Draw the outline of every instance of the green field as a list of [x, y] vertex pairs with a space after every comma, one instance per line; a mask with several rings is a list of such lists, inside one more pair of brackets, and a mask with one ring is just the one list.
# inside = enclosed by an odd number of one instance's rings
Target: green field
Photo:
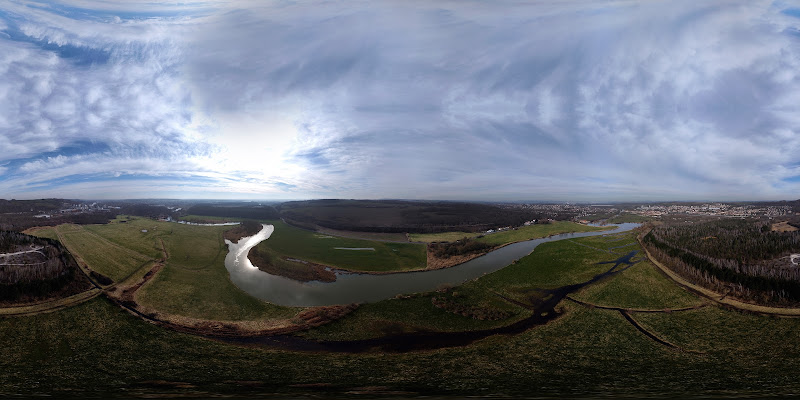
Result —
[[[427, 263], [425, 246], [420, 244], [385, 242], [338, 237], [305, 230], [290, 226], [280, 221], [271, 221], [275, 228], [271, 237], [258, 245], [258, 250], [280, 257], [296, 258], [321, 264], [356, 271], [398, 271], [424, 269]], [[371, 248], [375, 250], [345, 250], [336, 248]]]
[[142, 240], [131, 237], [131, 241], [125, 247], [93, 232], [85, 226], [67, 224], [58, 226], [56, 229], [63, 244], [73, 253], [85, 261], [91, 269], [110, 278], [116, 282], [122, 281], [154, 261], [154, 252], [145, 255], [135, 250]]
[[558, 234], [572, 232], [586, 232], [612, 229], [615, 227], [594, 227], [567, 221], [556, 221], [549, 224], [538, 224], [520, 227], [516, 229], [509, 230], [488, 234], [477, 240], [493, 245], [500, 245], [539, 238], [545, 237]]
[[295, 312], [290, 309], [273, 305], [251, 297], [236, 287], [230, 280], [224, 265], [227, 248], [222, 239], [222, 232], [231, 226], [208, 227], [161, 222], [157, 228], [166, 246], [169, 258], [164, 268], [151, 283], [142, 288], [138, 295], [143, 305], [172, 314], [197, 318], [227, 320], [248, 320], [272, 317], [280, 318], [290, 316]]
[[[30, 317], [0, 319], [0, 366], [6, 379], [0, 379], [0, 395], [98, 395], [217, 397], [233, 395], [254, 396], [277, 392], [290, 396], [434, 396], [443, 395], [476, 396], [631, 397], [786, 396], [800, 392], [796, 371], [800, 368], [799, 319], [762, 317], [710, 306], [691, 311], [663, 313], [631, 313], [632, 318], [654, 335], [685, 350], [672, 349], [642, 334], [617, 311], [586, 307], [564, 300], [557, 308], [561, 317], [518, 335], [496, 335], [464, 347], [397, 354], [378, 353], [352, 354], [291, 352], [248, 346], [240, 346], [169, 331], [141, 321], [100, 298], [69, 309]], [[545, 243], [513, 265], [442, 293], [430, 293], [364, 305], [341, 321], [304, 333], [306, 337], [337, 340], [423, 330], [445, 331], [483, 329], [523, 318], [526, 311], [500, 299], [494, 292], [522, 301], [529, 289], [550, 288], [583, 281], [612, 265], [598, 264], [639, 249], [632, 233]], [[662, 309], [698, 305], [702, 300], [671, 283], [637, 255], [632, 267], [574, 294], [575, 299], [606, 306]], [[511, 314], [506, 321], [478, 321], [432, 307], [432, 296], [450, 296], [466, 304], [503, 308]], [[189, 272], [200, 272], [205, 269], [188, 261], [181, 265]], [[178, 249], [189, 245], [179, 240], [169, 246]], [[214, 275], [200, 275], [201, 280], [215, 280]]]
[[233, 285], [223, 263], [228, 250], [222, 239], [222, 233], [231, 226], [193, 226], [133, 217], [121, 217], [105, 225], [63, 225], [53, 228], [53, 232], [42, 230], [36, 234], [51, 235], [56, 232], [60, 233], [65, 245], [86, 262], [91, 269], [109, 277], [118, 283], [126, 279], [133, 281], [146, 273], [156, 260], [163, 258], [162, 241], [168, 256], [167, 262], [158, 275], [137, 293], [138, 300], [146, 308], [169, 314], [201, 319], [224, 320], [250, 320], [292, 317], [298, 310], [278, 306], [253, 298]]
[[470, 232], [445, 232], [441, 233], [421, 234], [409, 234], [410, 241], [415, 242], [422, 242], [426, 243], [437, 242], [452, 242], [466, 237], [471, 238], [480, 235], [480, 233]]

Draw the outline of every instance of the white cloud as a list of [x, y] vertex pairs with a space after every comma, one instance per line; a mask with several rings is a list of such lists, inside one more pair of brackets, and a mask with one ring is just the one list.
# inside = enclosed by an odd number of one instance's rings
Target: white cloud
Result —
[[[784, 180], [797, 175], [800, 149], [800, 38], [790, 33], [798, 22], [768, 2], [689, 1], [485, 3], [469, 2], [406, 3], [400, 2], [296, 3], [250, 2], [139, 5], [78, 0], [70, 5], [98, 10], [79, 19], [56, 5], [29, 6], [13, 1], [2, 6], [8, 18], [0, 17], [0, 29], [15, 35], [0, 38], [0, 162], [7, 163], [2, 174], [23, 187], [79, 174], [204, 177], [210, 190], [277, 196], [560, 199], [701, 198], [749, 196], [775, 198], [795, 196], [795, 187]], [[125, 18], [126, 13], [144, 11], [147, 18]], [[285, 193], [275, 192], [288, 185], [294, 188]]]

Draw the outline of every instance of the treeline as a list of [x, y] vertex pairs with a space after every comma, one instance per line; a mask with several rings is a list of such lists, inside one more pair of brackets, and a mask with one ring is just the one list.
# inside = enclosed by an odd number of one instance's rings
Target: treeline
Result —
[[262, 206], [230, 206], [202, 204], [200, 205], [195, 205], [187, 209], [186, 213], [190, 215], [195, 215], [221, 217], [238, 218], [258, 220], [275, 220], [280, 219], [280, 215], [274, 207], [266, 205]]
[[486, 204], [446, 202], [420, 202], [389, 200], [374, 201], [370, 200], [311, 200], [313, 201], [288, 202], [280, 205], [279, 210], [283, 218], [294, 225], [311, 228], [315, 225], [331, 229], [368, 232], [403, 233], [433, 233], [457, 230], [477, 232], [502, 226], [516, 226], [541, 216], [541, 213], [520, 209], [508, 209]]
[[77, 213], [73, 214], [52, 214], [50, 218], [37, 218], [30, 212], [26, 214], [12, 214], [0, 215], [0, 230], [11, 231], [23, 231], [26, 229], [37, 226], [54, 226], [65, 223], [84, 224], [103, 224], [116, 217], [117, 213], [109, 212]]
[[0, 199], [0, 214], [11, 213], [26, 213], [44, 211], [51, 211], [60, 209], [64, 202], [64, 199], [50, 199], [28, 200], [10, 200]]
[[785, 256], [793, 252], [800, 252], [800, 244], [796, 233], [777, 233], [768, 230], [769, 225], [766, 221], [720, 220], [700, 224], [657, 227], [645, 236], [643, 242], [652, 255], [685, 278], [695, 283], [735, 297], [762, 302], [783, 304], [800, 302], [800, 268], [792, 267]]
[[464, 255], [474, 254], [487, 251], [493, 248], [493, 246], [473, 239], [465, 237], [457, 241], [451, 242], [433, 242], [428, 245], [429, 250], [436, 258], [447, 258]]
[[726, 259], [735, 260], [741, 263], [756, 263], [777, 258], [793, 253], [800, 253], [800, 231], [794, 232], [771, 232], [771, 222], [760, 220], [720, 219], [718, 220], [692, 224], [681, 224], [667, 225], [656, 228], [652, 233], [661, 240], [676, 247], [717, 259]]

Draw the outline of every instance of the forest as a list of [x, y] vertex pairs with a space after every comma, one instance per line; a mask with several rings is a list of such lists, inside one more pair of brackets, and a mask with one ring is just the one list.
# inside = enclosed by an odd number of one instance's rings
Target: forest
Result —
[[78, 270], [78, 265], [70, 253], [57, 241], [44, 238], [39, 238], [11, 231], [0, 231], [0, 253], [13, 253], [36, 249], [36, 251], [0, 258], [0, 302], [32, 301], [46, 298], [56, 295], [60, 297], [79, 292], [88, 288], [90, 283]]
[[800, 303], [800, 269], [790, 261], [789, 254], [800, 253], [800, 232], [775, 232], [771, 230], [771, 220], [719, 219], [697, 223], [671, 224], [657, 227], [645, 236], [643, 242], [655, 257], [686, 278], [720, 292], [727, 292], [739, 298], [770, 303]]
[[329, 199], [282, 203], [278, 208], [282, 217], [288, 222], [294, 225], [312, 229], [316, 225], [332, 229], [368, 232], [383, 232], [434, 233], [450, 231], [478, 232], [503, 226], [518, 226], [529, 220], [540, 218], [541, 213], [529, 210], [498, 207], [494, 205], [475, 203], [387, 200], [340, 200]]
[[275, 220], [280, 218], [278, 212], [274, 207], [267, 205], [233, 205], [211, 204], [200, 204], [189, 207], [185, 214], [194, 215], [239, 218], [258, 220]]

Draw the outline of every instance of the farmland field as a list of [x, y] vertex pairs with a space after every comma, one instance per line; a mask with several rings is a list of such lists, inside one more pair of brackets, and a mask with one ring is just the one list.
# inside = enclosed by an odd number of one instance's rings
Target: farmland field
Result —
[[[268, 252], [281, 257], [295, 258], [344, 269], [356, 271], [399, 271], [419, 269], [424, 269], [426, 265], [425, 246], [420, 244], [385, 242], [338, 237], [305, 230], [288, 225], [280, 221], [272, 221], [275, 230], [271, 237], [257, 246], [258, 251]], [[359, 251], [345, 250], [354, 248], [371, 248], [375, 251]]]
[[615, 227], [596, 227], [584, 225], [566, 221], [556, 221], [549, 224], [538, 224], [520, 227], [516, 229], [509, 230], [488, 234], [477, 240], [481, 242], [493, 245], [499, 245], [545, 237], [562, 233], [573, 232], [585, 232], [607, 230], [613, 229]]
[[[0, 380], [0, 393], [74, 393], [76, 389], [102, 393], [126, 393], [145, 396], [207, 393], [251, 396], [266, 392], [290, 395], [400, 392], [411, 395], [633, 396], [709, 396], [735, 392], [740, 395], [786, 395], [800, 390], [794, 373], [800, 365], [796, 319], [777, 319], [731, 311], [709, 304], [658, 274], [638, 252], [624, 271], [601, 280], [573, 294], [576, 300], [597, 305], [658, 310], [695, 306], [702, 308], [679, 312], [629, 313], [639, 326], [669, 346], [648, 337], [617, 311], [563, 301], [555, 308], [560, 317], [517, 335], [493, 335], [467, 346], [396, 354], [376, 353], [348, 354], [321, 352], [290, 352], [267, 347], [241, 346], [165, 330], [139, 320], [101, 298], [62, 311], [23, 318], [0, 319], [0, 366], [11, 379]], [[639, 250], [632, 233], [545, 243], [511, 266], [457, 287], [364, 305], [344, 319], [303, 333], [302, 337], [320, 340], [345, 340], [424, 331], [479, 331], [512, 323], [528, 316], [530, 311], [508, 300], [526, 302], [547, 296], [539, 290], [582, 282], [615, 265], [605, 263]], [[165, 291], [175, 282], [173, 293], [188, 302], [213, 287], [202, 283], [220, 278], [191, 258], [175, 264], [159, 285]], [[434, 305], [434, 298], [473, 309], [493, 309], [505, 312], [505, 319], [479, 320]], [[232, 300], [230, 310], [220, 304], [215, 312], [226, 316], [238, 307], [240, 318], [281, 314], [284, 310], [246, 306], [242, 299]], [[211, 247], [220, 237], [213, 227], [193, 232], [194, 238]], [[187, 242], [178, 240], [167, 245], [176, 253], [189, 254]], [[232, 291], [222, 290], [206, 297], [236, 297]], [[209, 306], [200, 302], [189, 306], [195, 309]], [[172, 232], [178, 239], [188, 232]]]

